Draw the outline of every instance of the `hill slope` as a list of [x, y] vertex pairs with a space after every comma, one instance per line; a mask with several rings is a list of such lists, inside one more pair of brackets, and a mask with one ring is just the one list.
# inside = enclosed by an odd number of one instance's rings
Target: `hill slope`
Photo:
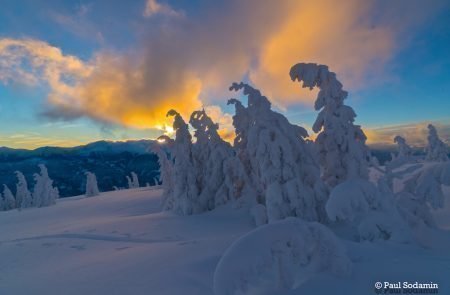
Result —
[[[229, 206], [204, 214], [183, 217], [159, 210], [159, 198], [161, 191], [152, 189], [136, 189], [105, 193], [93, 198], [75, 197], [60, 200], [56, 206], [45, 208], [0, 212], [0, 294], [12, 294], [16, 295], [35, 294], [39, 295], [118, 294], [212, 294], [213, 272], [222, 254], [231, 243], [254, 227], [245, 209], [234, 209]], [[345, 290], [346, 294], [373, 294], [375, 281], [404, 281], [435, 282], [440, 284], [440, 293], [445, 294], [450, 290], [448, 275], [450, 268], [450, 241], [443, 239], [439, 250], [424, 249], [417, 246], [385, 243], [364, 243], [344, 242], [354, 266], [353, 274], [347, 278], [336, 278], [323, 273], [311, 278], [289, 294], [335, 294], [336, 290]], [[450, 210], [440, 212], [440, 216], [447, 216]], [[441, 222], [450, 220], [443, 218]]]

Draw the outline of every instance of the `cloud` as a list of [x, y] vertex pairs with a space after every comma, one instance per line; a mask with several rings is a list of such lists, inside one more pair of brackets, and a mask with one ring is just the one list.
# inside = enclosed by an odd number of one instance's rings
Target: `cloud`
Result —
[[393, 139], [397, 135], [404, 137], [407, 141], [409, 145], [416, 147], [423, 147], [427, 145], [427, 139], [428, 131], [427, 127], [430, 123], [435, 126], [441, 139], [448, 145], [450, 144], [450, 121], [445, 121], [427, 122], [422, 122], [410, 124], [395, 125], [376, 128], [364, 128], [364, 131], [368, 138], [367, 144], [377, 146], [389, 146], [394, 145]]
[[[227, 89], [231, 82], [247, 78], [267, 95], [278, 107], [285, 108], [298, 103], [310, 103], [315, 97], [290, 81], [288, 73], [291, 65], [300, 61], [328, 64], [331, 70], [336, 72], [347, 90], [357, 89], [375, 77], [380, 78], [385, 76], [384, 66], [398, 49], [396, 41], [414, 19], [408, 19], [401, 23], [402, 15], [397, 15], [395, 23], [386, 20], [398, 6], [377, 6], [379, 2], [350, 0], [338, 2], [329, 0], [309, 1], [244, 1], [231, 0], [219, 2], [200, 1], [195, 16], [187, 14], [183, 17], [165, 18], [159, 22], [135, 24], [139, 28], [138, 41], [133, 47], [120, 52], [104, 49], [95, 53], [90, 60], [83, 61], [74, 56], [63, 54], [61, 50], [42, 41], [34, 40], [0, 39], [0, 80], [31, 85], [47, 84], [50, 89], [48, 100], [49, 106], [44, 113], [51, 118], [71, 120], [83, 116], [105, 123], [137, 128], [155, 128], [166, 129], [169, 122], [165, 116], [167, 110], [174, 108], [187, 118], [191, 112], [205, 105], [213, 105], [231, 96]], [[173, 15], [181, 13], [165, 3], [149, 0], [146, 4], [144, 15], [150, 17], [158, 14]]]
[[144, 16], [146, 17], [150, 17], [157, 14], [161, 14], [171, 16], [181, 16], [180, 12], [178, 12], [174, 10], [167, 4], [163, 3], [159, 3], [155, 0], [147, 0], [144, 12]]
[[80, 4], [75, 7], [75, 12], [68, 14], [55, 11], [51, 10], [48, 13], [48, 17], [51, 19], [62, 28], [75, 35], [84, 39], [91, 40], [95, 41], [101, 44], [104, 43], [104, 37], [102, 33], [89, 18], [92, 10], [92, 4]]
[[233, 126], [233, 122], [232, 115], [228, 113], [224, 113], [220, 107], [216, 106], [206, 106], [205, 110], [207, 114], [212, 120], [218, 124], [219, 124], [219, 128], [218, 132], [222, 139], [231, 143], [232, 143], [235, 137], [235, 130]]

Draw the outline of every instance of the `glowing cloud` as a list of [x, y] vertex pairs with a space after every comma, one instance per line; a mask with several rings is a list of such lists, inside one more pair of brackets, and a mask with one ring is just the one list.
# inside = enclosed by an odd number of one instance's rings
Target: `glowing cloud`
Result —
[[[296, 103], [313, 101], [314, 93], [301, 92], [295, 84], [290, 81], [288, 73], [290, 66], [300, 61], [315, 62], [329, 65], [339, 76], [348, 91], [367, 83], [367, 73], [382, 72], [383, 66], [396, 50], [395, 42], [400, 26], [383, 22], [382, 14], [390, 14], [389, 5], [377, 12], [377, 21], [373, 20], [374, 2], [351, 0], [338, 2], [329, 0], [309, 1], [243, 1], [231, 0], [202, 6], [202, 12], [194, 18], [189, 16], [164, 18], [159, 26], [156, 18], [152, 25], [141, 24], [138, 44], [134, 44], [133, 48], [123, 52], [99, 51], [88, 62], [64, 53], [58, 48], [37, 40], [0, 39], [0, 80], [6, 83], [14, 82], [30, 85], [47, 84], [50, 89], [48, 97], [49, 107], [44, 113], [50, 117], [68, 119], [86, 116], [98, 121], [137, 128], [157, 128], [169, 131], [170, 124], [165, 117], [167, 110], [175, 109], [186, 118], [195, 110], [230, 97], [227, 87], [230, 82], [247, 77], [278, 106], [287, 107]], [[158, 14], [175, 15], [179, 12], [165, 3], [147, 0], [144, 15], [148, 17]], [[224, 126], [222, 134], [231, 137], [230, 118], [222, 115], [217, 109], [210, 109], [215, 120]]]

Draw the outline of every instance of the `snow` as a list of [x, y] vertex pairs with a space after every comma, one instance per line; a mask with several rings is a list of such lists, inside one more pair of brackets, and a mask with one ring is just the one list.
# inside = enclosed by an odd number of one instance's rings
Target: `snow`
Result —
[[[0, 212], [0, 294], [32, 295], [118, 294], [188, 294], [213, 295], [213, 274], [222, 256], [236, 240], [255, 229], [254, 221], [245, 207], [241, 209], [226, 205], [202, 214], [181, 216], [169, 211], [160, 212], [161, 189], [142, 188], [102, 193], [95, 198], [75, 197], [57, 200], [56, 206]], [[444, 185], [443, 189], [447, 202], [443, 208], [431, 211], [440, 229], [422, 231], [422, 245], [387, 242], [356, 242], [339, 237], [351, 261], [353, 270], [347, 277], [338, 277], [327, 272], [317, 272], [295, 285], [294, 289], [276, 293], [280, 295], [295, 294], [336, 294], [341, 291], [351, 295], [370, 294], [376, 281], [397, 281], [402, 280], [440, 283], [440, 293], [445, 294], [450, 288], [448, 277], [450, 269], [450, 187]]]
[[247, 234], [233, 243], [231, 247], [226, 251], [217, 266], [214, 276], [214, 291], [216, 295], [251, 294], [272, 294], [296, 288], [304, 281], [318, 272], [326, 271], [338, 276], [347, 275], [351, 273], [351, 262], [348, 258], [343, 247], [331, 231], [321, 224], [313, 222], [305, 222], [297, 218], [290, 217], [261, 227]]
[[356, 114], [350, 106], [344, 105], [344, 101], [348, 95], [334, 72], [329, 71], [328, 66], [311, 63], [299, 63], [291, 67], [289, 75], [293, 81], [298, 81], [302, 87], [312, 89], [318, 86], [319, 92], [314, 107], [319, 113], [312, 127], [313, 131], [318, 134], [315, 143], [316, 147], [319, 152], [319, 157], [323, 170], [322, 178], [332, 187], [346, 180], [356, 177], [368, 179], [368, 160], [370, 156], [369, 150], [365, 144], [367, 138], [359, 125], [354, 124]]

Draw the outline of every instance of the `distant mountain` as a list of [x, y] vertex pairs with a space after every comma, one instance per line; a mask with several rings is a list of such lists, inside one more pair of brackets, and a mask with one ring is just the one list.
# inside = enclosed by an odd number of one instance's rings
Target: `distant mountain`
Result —
[[105, 191], [113, 190], [115, 186], [119, 188], [127, 186], [126, 177], [133, 171], [137, 173], [142, 187], [147, 183], [151, 185], [155, 184], [155, 178], [159, 176], [159, 167], [156, 155], [151, 153], [151, 148], [155, 141], [149, 140], [118, 142], [100, 141], [81, 146], [67, 148], [59, 147], [42, 147], [34, 150], [14, 149], [0, 146], [0, 184], [7, 184], [14, 193], [16, 180], [14, 172], [18, 170], [23, 172], [31, 190], [34, 183], [33, 174], [38, 171], [37, 165], [41, 163], [45, 164], [49, 170], [49, 174], [60, 191], [61, 197], [84, 194], [85, 178], [84, 172], [90, 171], [96, 174], [100, 190]]

